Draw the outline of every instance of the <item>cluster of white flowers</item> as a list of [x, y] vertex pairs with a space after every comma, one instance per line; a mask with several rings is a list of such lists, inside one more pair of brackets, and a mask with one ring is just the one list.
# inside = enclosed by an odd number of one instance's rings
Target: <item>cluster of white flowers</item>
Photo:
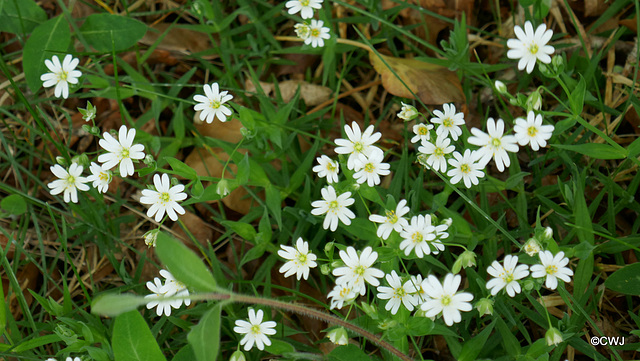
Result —
[[[306, 45], [311, 45], [313, 48], [325, 46], [323, 41], [330, 38], [330, 29], [324, 26], [324, 21], [312, 19], [308, 24], [307, 22], [297, 23], [294, 27], [294, 29], [298, 38], [302, 39]], [[289, 14], [294, 15], [300, 12], [302, 19], [311, 19], [314, 15], [314, 9], [321, 9], [323, 0], [290, 0], [285, 3]]]
[[188, 307], [192, 301], [188, 298], [189, 292], [186, 286], [181, 282], [175, 279], [173, 275], [168, 271], [163, 269], [159, 273], [165, 279], [164, 283], [157, 277], [154, 278], [154, 282], [147, 282], [146, 286], [153, 293], [145, 296], [149, 301], [146, 306], [148, 310], [156, 306], [156, 314], [160, 317], [163, 313], [167, 316], [170, 316], [173, 308], [177, 309], [181, 307], [183, 303]]

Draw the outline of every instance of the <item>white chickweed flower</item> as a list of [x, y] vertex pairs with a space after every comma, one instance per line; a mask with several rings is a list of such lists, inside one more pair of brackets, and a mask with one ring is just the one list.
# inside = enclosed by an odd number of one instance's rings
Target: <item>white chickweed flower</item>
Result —
[[285, 3], [285, 5], [288, 9], [289, 14], [293, 15], [299, 12], [303, 19], [308, 19], [313, 17], [314, 9], [321, 9], [323, 0], [290, 0]]
[[248, 312], [249, 322], [242, 320], [236, 320], [235, 323], [234, 332], [246, 335], [240, 340], [240, 345], [244, 345], [245, 351], [249, 351], [253, 347], [254, 343], [259, 350], [264, 350], [265, 345], [270, 347], [271, 341], [267, 336], [276, 334], [275, 328], [277, 323], [273, 321], [268, 321], [262, 322], [263, 317], [264, 315], [262, 309], [255, 312], [253, 308], [250, 308]]
[[535, 32], [530, 21], [526, 21], [524, 25], [524, 30], [518, 25], [514, 26], [514, 31], [517, 39], [509, 39], [507, 42], [508, 49], [507, 56], [510, 59], [519, 59], [518, 65], [518, 69], [522, 70], [526, 68], [526, 73], [531, 73], [535, 66], [537, 60], [547, 64], [551, 62], [551, 55], [555, 50], [553, 46], [547, 44], [553, 35], [553, 30], [547, 30], [545, 23], [538, 26]]
[[434, 170], [442, 172], [446, 172], [447, 168], [447, 162], [445, 155], [455, 151], [455, 146], [450, 145], [451, 141], [445, 134], [439, 134], [434, 144], [428, 141], [423, 141], [422, 144], [418, 149], [419, 152], [429, 157], [426, 160], [426, 164]]
[[382, 162], [384, 156], [379, 153], [372, 153], [368, 158], [362, 154], [359, 154], [359, 157], [354, 160], [354, 170], [355, 172], [353, 176], [357, 183], [361, 184], [365, 182], [371, 187], [375, 185], [379, 185], [381, 182], [380, 176], [389, 175], [390, 173], [390, 164]]
[[430, 130], [434, 128], [433, 124], [428, 124], [422, 123], [420, 124], [415, 124], [413, 127], [413, 131], [415, 135], [410, 141], [412, 142], [410, 143], [424, 142], [429, 140], [430, 138]]
[[140, 160], [145, 158], [144, 149], [144, 145], [138, 144], [133, 144], [135, 137], [136, 129], [132, 128], [127, 131], [127, 127], [123, 124], [119, 130], [118, 141], [107, 132], [103, 132], [103, 139], [99, 140], [99, 145], [109, 153], [99, 155], [98, 161], [104, 164], [102, 166], [106, 171], [119, 164], [120, 177], [126, 177], [134, 174], [134, 169], [133, 160]]
[[199, 103], [194, 106], [194, 111], [201, 111], [199, 118], [201, 121], [205, 121], [210, 124], [217, 117], [222, 122], [227, 122], [227, 116], [231, 116], [231, 110], [223, 104], [232, 99], [233, 99], [233, 96], [228, 94], [228, 91], [219, 91], [218, 83], [213, 82], [211, 86], [206, 83], [203, 87], [206, 96], [198, 94], [194, 96], [194, 100]]
[[158, 229], [154, 229], [147, 232], [143, 235], [144, 239], [146, 245], [150, 247], [155, 247], [156, 245], [157, 238], [159, 231]]
[[142, 190], [142, 196], [139, 203], [152, 205], [147, 212], [147, 216], [152, 217], [155, 213], [155, 221], [160, 222], [166, 212], [169, 217], [172, 221], [176, 221], [178, 218], [177, 214], [185, 214], [185, 210], [176, 202], [185, 200], [187, 195], [184, 191], [185, 187], [181, 184], [171, 187], [169, 177], [166, 173], [161, 175], [155, 174], [153, 179], [156, 190], [146, 189]]
[[473, 299], [473, 295], [465, 292], [457, 292], [461, 282], [461, 276], [450, 273], [446, 275], [442, 285], [435, 276], [430, 275], [423, 281], [422, 286], [426, 294], [430, 299], [421, 305], [421, 309], [426, 312], [425, 317], [433, 317], [442, 314], [445, 324], [450, 326], [461, 321], [461, 311], [471, 311], [472, 307], [470, 303]]
[[280, 273], [284, 273], [284, 277], [289, 277], [295, 273], [298, 280], [302, 278], [307, 279], [311, 268], [317, 267], [316, 259], [317, 259], [316, 255], [310, 252], [308, 243], [300, 237], [296, 242], [296, 248], [284, 245], [279, 246], [283, 249], [277, 252], [279, 256], [287, 260], [289, 260], [279, 270]]
[[324, 40], [330, 38], [330, 28], [323, 26], [323, 20], [311, 20], [309, 27], [310, 31], [308, 37], [304, 39], [304, 43], [308, 45], [310, 44], [313, 48], [320, 47], [324, 47]]
[[[174, 278], [174, 276], [168, 271], [164, 269], [159, 271], [160, 275], [165, 278], [165, 282], [164, 286], [166, 291], [167, 291], [166, 296], [172, 296], [187, 297], [189, 296], [189, 292], [186, 285]], [[184, 301], [185, 306], [190, 306], [191, 301], [188, 297], [184, 299], [177, 299], [176, 304], [180, 307]]]
[[397, 205], [396, 210], [387, 210], [384, 216], [373, 214], [369, 216], [369, 220], [376, 223], [382, 223], [377, 230], [377, 236], [385, 240], [387, 239], [393, 230], [400, 233], [404, 227], [408, 226], [408, 221], [403, 216], [411, 210], [406, 206], [407, 202], [404, 198]]
[[48, 187], [51, 189], [50, 194], [55, 195], [64, 192], [63, 197], [64, 201], [67, 203], [71, 202], [78, 203], [77, 190], [85, 191], [89, 191], [89, 186], [83, 183], [89, 182], [87, 178], [81, 176], [84, 168], [76, 163], [72, 163], [67, 171], [58, 164], [50, 167], [51, 172], [60, 179], [58, 179], [48, 183]]
[[338, 183], [339, 166], [338, 162], [332, 159], [325, 155], [320, 156], [322, 157], [317, 157], [316, 160], [318, 163], [318, 165], [314, 166], [312, 170], [317, 173], [318, 177], [322, 178], [326, 177], [328, 183]]
[[79, 58], [73, 58], [72, 54], [67, 54], [61, 64], [57, 55], [53, 55], [52, 60], [45, 59], [45, 66], [52, 72], [41, 75], [40, 80], [44, 82], [42, 87], [51, 87], [55, 85], [54, 94], [58, 98], [62, 97], [67, 100], [69, 93], [69, 84], [78, 84], [78, 78], [83, 74], [78, 70], [75, 69], [79, 63]]
[[382, 286], [377, 287], [378, 292], [377, 297], [384, 300], [388, 299], [389, 300], [385, 306], [385, 309], [395, 315], [402, 303], [409, 311], [413, 311], [416, 297], [418, 297], [412, 294], [417, 291], [411, 280], [407, 281], [403, 284], [401, 279], [394, 269], [391, 274], [387, 274], [385, 277], [390, 287]]
[[521, 291], [521, 287], [518, 281], [519, 280], [529, 275], [528, 266], [524, 264], [518, 265], [518, 256], [507, 255], [504, 260], [504, 267], [499, 262], [495, 261], [487, 268], [487, 272], [495, 278], [488, 281], [486, 285], [487, 289], [491, 290], [491, 293], [494, 297], [501, 289], [506, 288], [507, 293], [511, 298]]
[[396, 115], [401, 119], [402, 119], [406, 121], [409, 121], [417, 117], [419, 114], [414, 106], [406, 104], [403, 102], [401, 102], [402, 106], [401, 111]]
[[91, 161], [90, 170], [92, 174], [87, 177], [87, 181], [92, 182], [93, 187], [97, 189], [101, 193], [107, 192], [110, 183], [112, 179], [112, 175], [110, 171], [103, 168], [103, 166], [97, 164]]
[[499, 118], [497, 122], [492, 118], [488, 118], [487, 123], [487, 128], [488, 134], [476, 128], [471, 129], [472, 136], [467, 139], [468, 143], [482, 147], [476, 152], [479, 152], [480, 164], [485, 165], [493, 158], [499, 171], [503, 172], [505, 168], [510, 166], [510, 160], [507, 151], [512, 152], [518, 152], [518, 147], [516, 138], [512, 135], [504, 135], [504, 121]]
[[440, 124], [436, 130], [437, 136], [443, 135], [446, 137], [449, 133], [454, 141], [462, 134], [462, 130], [459, 126], [465, 124], [463, 112], [456, 113], [456, 109], [454, 104], [443, 104], [444, 113], [439, 110], [434, 110], [433, 112], [436, 118], [431, 118], [430, 121], [435, 124]]
[[364, 295], [366, 291], [365, 281], [375, 287], [381, 283], [377, 280], [385, 275], [381, 270], [371, 267], [378, 258], [378, 253], [374, 251], [371, 247], [366, 247], [359, 256], [354, 247], [349, 246], [346, 251], [339, 251], [340, 257], [346, 266], [333, 269], [333, 276], [339, 276], [336, 280], [336, 284], [351, 286], [354, 292]]
[[551, 138], [554, 129], [554, 125], [542, 125], [542, 114], [535, 115], [534, 111], [530, 111], [527, 116], [527, 120], [520, 118], [516, 118], [514, 127], [515, 137], [519, 144], [522, 146], [530, 144], [533, 151], [538, 151], [540, 147], [545, 147], [547, 144], [547, 140]]
[[377, 141], [381, 138], [381, 133], [379, 132], [374, 133], [374, 126], [370, 125], [362, 134], [357, 122], [353, 122], [351, 127], [345, 124], [344, 129], [348, 139], [339, 138], [334, 141], [339, 146], [335, 148], [335, 152], [339, 154], [349, 154], [349, 157], [347, 161], [347, 168], [353, 170], [355, 166], [355, 160], [362, 154], [367, 157], [369, 157], [374, 153], [379, 153], [383, 155], [383, 151], [379, 148], [373, 145]]
[[472, 185], [478, 185], [479, 183], [478, 178], [484, 177], [484, 172], [481, 170], [484, 168], [481, 164], [477, 163], [478, 159], [478, 155], [477, 151], [473, 151], [466, 149], [463, 156], [458, 152], [453, 152], [453, 159], [449, 159], [448, 162], [453, 168], [447, 172], [448, 177], [452, 177], [450, 181], [452, 184], [456, 184], [462, 179], [467, 188], [471, 188]]
[[352, 286], [348, 284], [337, 284], [331, 292], [330, 291], [327, 297], [332, 299], [330, 305], [330, 309], [335, 309], [333, 308], [341, 309], [345, 302], [349, 302], [357, 297], [357, 293], [354, 291]]
[[[409, 225], [405, 226], [399, 235], [404, 239], [399, 246], [400, 250], [404, 250], [405, 255], [408, 256], [414, 249], [417, 256], [422, 259], [424, 255], [437, 254], [445, 248], [441, 241], [437, 238], [437, 228], [431, 224], [431, 215], [420, 215], [412, 217]], [[432, 245], [434, 249], [432, 251]]]
[[333, 186], [329, 185], [321, 190], [323, 200], [314, 201], [311, 205], [315, 208], [310, 212], [314, 215], [319, 215], [326, 214], [323, 224], [323, 229], [330, 229], [332, 232], [336, 230], [340, 221], [346, 225], [351, 225], [351, 219], [355, 219], [355, 214], [350, 209], [346, 208], [355, 202], [353, 198], [351, 198], [351, 192], [346, 192], [338, 196]]
[[294, 30], [296, 34], [300, 39], [305, 40], [310, 36], [311, 30], [309, 25], [305, 23], [298, 23], [294, 25]]
[[540, 251], [541, 251], [542, 247], [538, 241], [534, 238], [530, 238], [524, 245], [522, 249], [530, 256], [534, 256], [535, 255]]
[[183, 300], [175, 299], [164, 299], [172, 295], [169, 294], [170, 289], [164, 285], [158, 277], [154, 277], [154, 283], [149, 281], [146, 285], [149, 290], [153, 293], [144, 297], [150, 301], [146, 304], [147, 310], [156, 307], [156, 314], [160, 317], [163, 313], [167, 316], [171, 315], [172, 308], [180, 308]]
[[564, 252], [560, 252], [554, 256], [550, 251], [542, 251], [538, 253], [541, 263], [531, 266], [531, 277], [538, 278], [546, 277], [546, 281], [545, 283], [546, 287], [553, 290], [557, 288], [558, 283], [557, 279], [559, 278], [565, 282], [570, 282], [574, 273], [570, 268], [566, 267], [569, 262], [569, 259], [565, 257]]

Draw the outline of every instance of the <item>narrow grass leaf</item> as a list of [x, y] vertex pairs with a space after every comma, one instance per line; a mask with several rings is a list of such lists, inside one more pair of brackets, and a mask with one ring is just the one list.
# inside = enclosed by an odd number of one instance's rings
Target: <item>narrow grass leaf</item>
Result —
[[187, 337], [187, 339], [193, 350], [197, 361], [216, 361], [219, 352], [220, 340], [221, 307], [219, 303], [218, 303], [207, 311], [200, 320], [198, 324], [192, 328]]
[[23, 52], [23, 64], [26, 81], [33, 94], [43, 85], [40, 76], [48, 71], [44, 63], [45, 59], [50, 59], [53, 55], [57, 55], [62, 61], [71, 41], [71, 36], [68, 23], [62, 15], [47, 21], [35, 28], [32, 34], [24, 45]]
[[592, 158], [597, 159], [622, 159], [626, 158], [627, 154], [626, 153], [607, 144], [592, 143], [590, 144], [564, 145], [565, 144], [551, 144], [551, 146], [557, 148], [571, 151], [586, 155]]
[[618, 270], [609, 276], [605, 282], [605, 286], [609, 289], [623, 294], [640, 296], [640, 263], [635, 263], [626, 266]]
[[169, 271], [175, 278], [198, 291], [207, 292], [212, 292], [216, 290], [216, 283], [211, 273], [199, 256], [197, 255], [182, 243], [169, 236], [163, 232], [159, 232], [157, 240], [156, 252], [162, 263], [166, 265]]
[[109, 293], [111, 294], [106, 294], [96, 297], [93, 302], [91, 308], [91, 313], [104, 316], [113, 317], [129, 311], [134, 310], [141, 305], [147, 303], [144, 298], [144, 297], [131, 294], [117, 294]]
[[145, 34], [147, 30], [147, 26], [143, 23], [137, 20], [123, 16], [111, 14], [91, 14], [85, 21], [80, 30], [81, 34], [92, 47], [101, 52], [121, 51], [129, 48], [136, 44]]
[[120, 315], [115, 319], [113, 331], [112, 344], [113, 352], [115, 361], [164, 361], [166, 360], [147, 324], [139, 312], [134, 310]]
[[464, 344], [457, 361], [471, 361], [476, 360], [477, 356], [481, 353], [495, 325], [495, 321], [488, 326], [483, 329], [479, 334]]
[[501, 318], [497, 318], [497, 327], [500, 334], [502, 338], [502, 342], [503, 346], [509, 355], [514, 359], [522, 353], [520, 342], [518, 340], [514, 335], [505, 322]]

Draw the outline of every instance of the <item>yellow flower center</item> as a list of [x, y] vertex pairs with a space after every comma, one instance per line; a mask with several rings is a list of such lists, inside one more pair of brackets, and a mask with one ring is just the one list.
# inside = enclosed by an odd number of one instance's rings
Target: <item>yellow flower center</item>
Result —
[[261, 333], [261, 329], [260, 325], [252, 325], [250, 331], [252, 334], [256, 334], [256, 335]]
[[471, 169], [468, 164], [462, 164], [460, 168], [460, 171], [465, 174], [467, 174], [469, 173]]
[[450, 296], [446, 295], [443, 295], [441, 299], [441, 304], [444, 306], [448, 306], [451, 302], [452, 301]]
[[501, 139], [499, 138], [492, 138], [491, 141], [491, 145], [495, 148], [499, 148], [501, 145]]
[[314, 37], [319, 37], [320, 35], [320, 29], [314, 28], [315, 29], [311, 29], [311, 36]]
[[453, 121], [452, 119], [448, 117], [449, 118], [444, 119], [442, 125], [446, 127], [450, 127], [453, 126]]
[[556, 266], [554, 265], [550, 265], [546, 267], [546, 272], [548, 275], [552, 275], [558, 272], [558, 270]]
[[346, 296], [350, 291], [350, 289], [345, 287], [346, 288], [342, 288], [339, 293], [340, 297], [342, 298], [346, 297]]
[[220, 102], [216, 100], [212, 100], [211, 102], [210, 100], [210, 107], [214, 109], [218, 109], [221, 105], [221, 103]]
[[530, 126], [527, 130], [527, 134], [531, 137], [535, 137], [538, 132], [538, 129], [534, 126]]
[[300, 3], [303, 7], [309, 6], [310, 1], [308, 0], [301, 0]]
[[122, 148], [120, 156], [121, 160], [124, 159], [129, 158], [130, 156], [130, 150], [127, 148]]
[[170, 197], [169, 193], [165, 192], [161, 193], [159, 198], [161, 203], [164, 204], [168, 203], [170, 201]]
[[418, 128], [418, 134], [421, 135], [426, 135], [428, 134], [428, 130], [426, 126], [423, 126]]
[[364, 168], [364, 171], [368, 173], [373, 173], [375, 170], [375, 168], [373, 164], [371, 163], [367, 163]]
[[69, 187], [71, 187], [75, 185], [76, 181], [75, 177], [71, 175], [68, 175], [66, 179], [67, 185]]
[[419, 243], [423, 241], [423, 236], [420, 232], [416, 232], [412, 234], [411, 238], [414, 243]]
[[307, 261], [307, 255], [305, 254], [299, 253], [297, 257], [297, 261], [298, 260], [300, 264], [305, 264]]
[[68, 77], [68, 72], [63, 70], [61, 70], [58, 74], [59, 81], [66, 81]]
[[395, 297], [402, 298], [406, 295], [406, 290], [405, 292], [404, 288], [400, 287], [400, 288], [395, 289], [394, 293]]
[[387, 210], [386, 213], [386, 220], [388, 223], [395, 224], [398, 220], [398, 218], [395, 212], [396, 211], [390, 210], [392, 211]]
[[335, 200], [334, 200], [330, 202], [329, 203], [329, 211], [335, 213], [340, 207], [339, 203]]
[[109, 177], [107, 173], [103, 172], [101, 172], [98, 177], [100, 180], [104, 181], [108, 181], [109, 179]]
[[531, 54], [535, 55], [539, 50], [539, 48], [537, 44], [533, 43], [528, 48]]
[[511, 273], [507, 273], [505, 277], [504, 278], [505, 283], [507, 283], [507, 284], [513, 281], [514, 279], [513, 275]]
[[440, 157], [444, 156], [444, 152], [442, 148], [440, 148], [436, 147], [434, 151], [434, 155], [438, 156], [439, 157]]
[[330, 172], [334, 172], [336, 171], [336, 167], [334, 166], [332, 162], [328, 162], [326, 165], [326, 169]]
[[361, 266], [357, 266], [354, 270], [354, 273], [359, 276], [357, 277], [362, 277], [364, 274], [366, 270], [365, 267]]

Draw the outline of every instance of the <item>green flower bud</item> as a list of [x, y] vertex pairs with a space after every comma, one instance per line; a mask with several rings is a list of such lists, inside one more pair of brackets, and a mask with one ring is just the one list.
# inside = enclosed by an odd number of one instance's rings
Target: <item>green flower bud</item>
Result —
[[455, 274], [459, 273], [462, 268], [466, 268], [476, 266], [476, 254], [471, 251], [467, 250], [462, 253], [454, 263], [451, 271]]
[[244, 353], [238, 350], [233, 353], [230, 358], [230, 361], [246, 361], [246, 357], [245, 357]]
[[481, 298], [476, 304], [476, 308], [481, 316], [486, 315], [492, 315], [493, 313], [493, 307], [494, 301], [490, 299], [486, 298]]
[[216, 189], [216, 193], [222, 197], [225, 197], [230, 193], [229, 184], [228, 180], [224, 179], [221, 179], [218, 183]]
[[323, 275], [328, 275], [330, 274], [332, 269], [329, 264], [323, 264], [320, 266], [320, 270]]
[[385, 330], [393, 328], [397, 326], [398, 324], [398, 322], [392, 319], [385, 319], [384, 321], [378, 324], [378, 326], [381, 330]]
[[57, 156], [56, 159], [56, 163], [66, 168], [68, 165], [68, 164], [65, 158], [61, 156]]
[[90, 163], [87, 155], [83, 153], [83, 154], [75, 156], [71, 159], [72, 163], [75, 163], [81, 166], [86, 169], [88, 168]]
[[507, 89], [506, 85], [502, 82], [498, 80], [496, 80], [494, 84], [496, 90], [501, 94], [507, 94]]
[[157, 236], [159, 232], [159, 229], [155, 229], [145, 233], [143, 236], [144, 238], [145, 244], [150, 247], [156, 247]]
[[527, 111], [536, 110], [540, 110], [542, 105], [541, 94], [537, 91], [535, 91], [531, 93], [527, 99], [526, 105], [526, 109]]
[[327, 333], [327, 337], [331, 340], [330, 341], [337, 345], [347, 345], [348, 343], [348, 336], [346, 331], [342, 326], [338, 328], [333, 329]]
[[557, 345], [563, 341], [563, 337], [561, 332], [557, 329], [553, 327], [552, 327], [546, 332], [545, 337], [548, 346], [553, 346]]
[[374, 320], [377, 320], [379, 317], [377, 309], [373, 306], [365, 302], [362, 302], [361, 305], [365, 314], [366, 314]]

